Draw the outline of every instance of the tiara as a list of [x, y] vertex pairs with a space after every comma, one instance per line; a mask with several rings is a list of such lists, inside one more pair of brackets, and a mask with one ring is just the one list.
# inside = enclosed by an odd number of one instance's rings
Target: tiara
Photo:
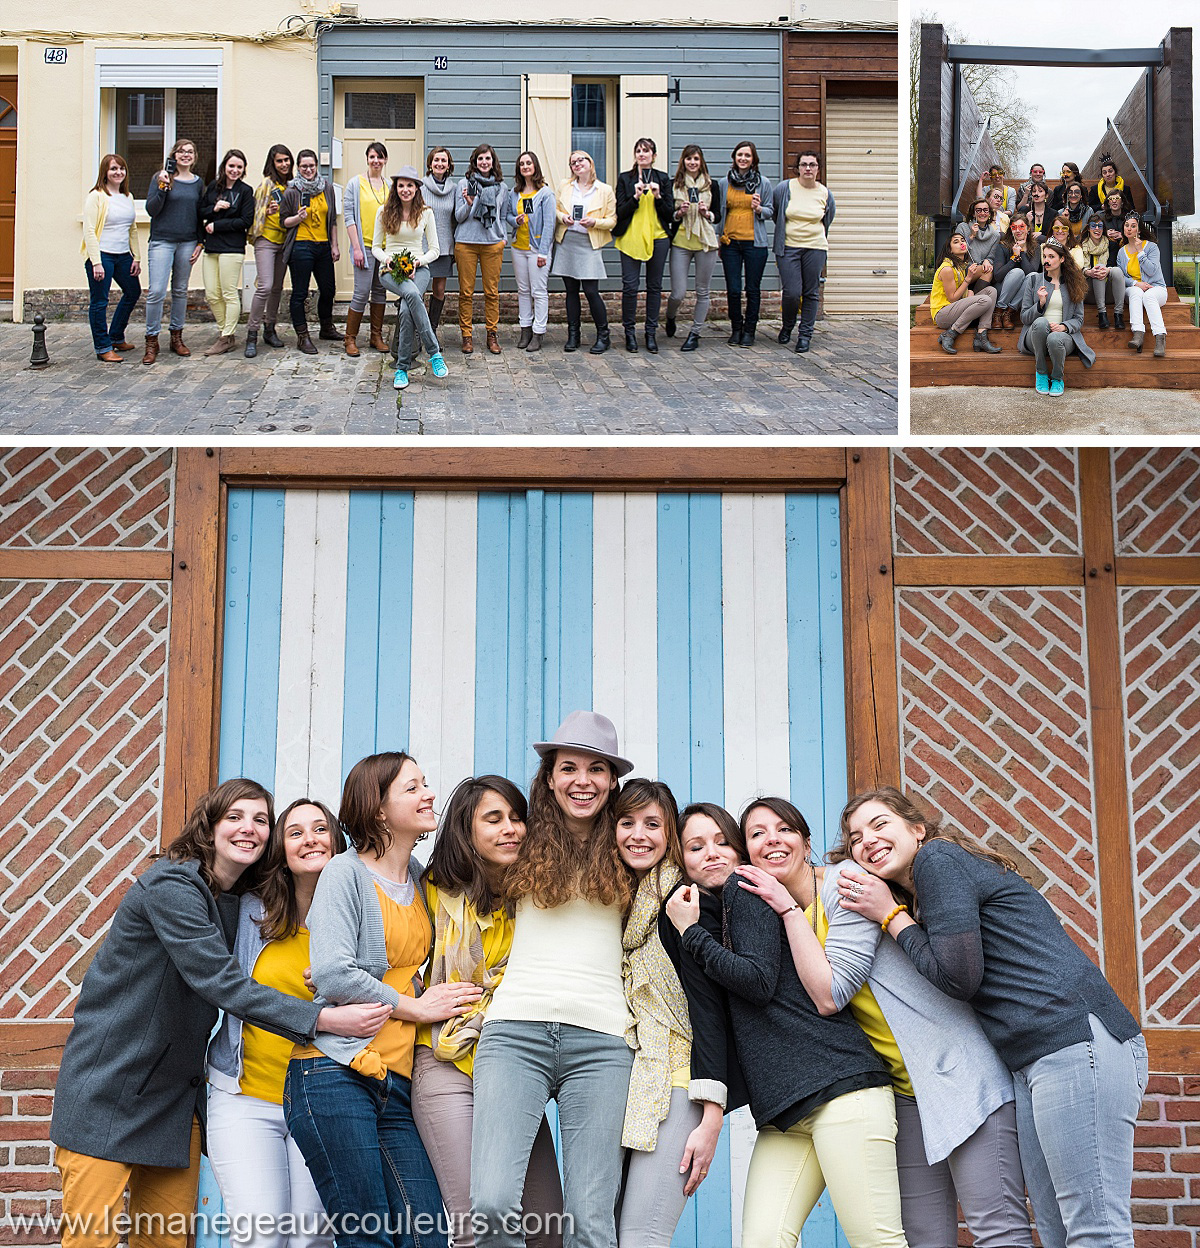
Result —
[[1106, 164], [1111, 164], [1115, 169], [1115, 163], [1110, 153], [1104, 151], [1099, 158], [1099, 164], [1101, 167]]

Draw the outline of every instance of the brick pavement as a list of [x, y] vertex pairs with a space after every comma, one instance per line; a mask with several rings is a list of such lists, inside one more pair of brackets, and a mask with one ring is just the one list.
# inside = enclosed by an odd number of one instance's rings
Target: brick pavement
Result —
[[457, 328], [443, 329], [450, 378], [437, 383], [424, 367], [397, 405], [389, 361], [372, 351], [348, 359], [336, 343], [320, 343], [318, 357], [304, 356], [290, 346], [282, 351], [263, 348], [253, 361], [241, 355], [245, 329], [239, 331], [237, 352], [209, 359], [199, 354], [215, 337], [211, 324], [190, 325], [185, 338], [196, 354], [182, 361], [164, 351], [155, 367], [141, 367], [138, 353], [119, 366], [96, 363], [86, 323], [53, 321], [46, 328], [51, 367], [30, 371], [31, 325], [0, 324], [0, 435], [156, 436], [269, 434], [336, 435], [760, 435], [892, 435], [897, 429], [897, 327], [895, 321], [856, 318], [822, 321], [807, 357], [777, 345], [778, 322], [763, 322], [756, 347], [746, 350], [727, 346], [728, 324], [714, 323], [697, 353], [681, 354], [682, 334], [672, 341], [660, 333], [660, 355], [626, 354], [614, 329], [614, 349], [599, 358], [582, 351], [569, 356], [561, 351], [566, 328], [551, 324], [543, 352], [532, 355], [515, 349], [516, 328], [501, 328], [502, 355], [490, 356], [479, 334], [473, 356], [461, 355]]

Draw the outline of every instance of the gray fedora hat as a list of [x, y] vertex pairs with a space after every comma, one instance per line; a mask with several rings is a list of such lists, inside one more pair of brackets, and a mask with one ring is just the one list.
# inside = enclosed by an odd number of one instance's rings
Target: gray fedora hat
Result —
[[554, 733], [552, 740], [533, 743], [533, 749], [542, 757], [559, 749], [576, 749], [600, 756], [612, 764], [618, 777], [623, 776], [633, 770], [633, 763], [619, 755], [617, 733], [611, 720], [593, 711], [578, 710], [570, 713], [562, 722]]
[[408, 180], [420, 185], [423, 180], [422, 176], [414, 166], [410, 165], [404, 165], [396, 172], [391, 175], [390, 180], [393, 183], [399, 180]]

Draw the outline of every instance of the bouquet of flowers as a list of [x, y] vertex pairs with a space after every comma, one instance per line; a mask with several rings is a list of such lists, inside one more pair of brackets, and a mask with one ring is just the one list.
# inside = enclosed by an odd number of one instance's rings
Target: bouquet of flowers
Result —
[[388, 266], [388, 273], [397, 284], [412, 278], [416, 267], [414, 259], [410, 251], [403, 249], [391, 257]]

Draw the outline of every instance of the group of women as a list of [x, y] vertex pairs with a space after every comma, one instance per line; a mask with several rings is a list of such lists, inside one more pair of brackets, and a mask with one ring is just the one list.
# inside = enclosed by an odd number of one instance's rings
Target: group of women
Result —
[[[180, 838], [130, 888], [85, 978], [61, 1066], [51, 1131], [63, 1180], [64, 1248], [113, 1248], [118, 1233], [79, 1232], [81, 1217], [109, 1227], [128, 1183], [132, 1215], [185, 1209], [194, 1198], [202, 1133], [231, 1218], [255, 1248], [441, 1245], [517, 1248], [523, 1243], [667, 1248], [687, 1198], [710, 1173], [724, 1114], [748, 1102], [758, 1129], [743, 1205], [746, 1248], [790, 1246], [825, 1187], [851, 1248], [954, 1248], [959, 1208], [983, 1248], [1031, 1248], [1026, 1190], [1047, 1248], [1103, 1243], [1132, 1248], [1130, 1204], [1134, 1124], [1147, 1078], [1146, 1048], [1136, 1022], [1012, 862], [952, 830], [893, 788], [859, 794], [846, 805], [828, 867], [816, 860], [806, 820], [788, 798], [759, 796], [737, 818], [710, 801], [678, 808], [665, 783], [635, 777], [605, 716], [577, 710], [534, 749], [540, 760], [526, 799], [507, 778], [489, 775], [462, 781], [447, 803], [427, 867], [412, 852], [438, 825], [433, 793], [416, 760], [402, 752], [371, 755], [349, 769], [338, 815], [307, 795], [274, 818], [271, 795], [251, 780], [230, 780], [199, 800]], [[544, 1109], [557, 1101], [562, 1177]], [[187, 1222], [153, 1241], [183, 1247]]]
[[[363, 318], [369, 315], [370, 346], [385, 352], [384, 321], [389, 293], [398, 299], [395, 386], [405, 388], [415, 353], [426, 348], [435, 377], [448, 374], [437, 338], [451, 266], [458, 266], [460, 349], [473, 353], [476, 280], [481, 273], [486, 349], [500, 354], [499, 279], [509, 237], [518, 295], [519, 349], [541, 351], [547, 327], [549, 278], [562, 278], [567, 310], [566, 353], [580, 349], [583, 296], [595, 328], [592, 354], [607, 352], [612, 339], [599, 285], [605, 274], [603, 249], [612, 242], [621, 256], [623, 329], [626, 351], [638, 352], [637, 313], [644, 272], [644, 348], [657, 355], [664, 277], [670, 270], [664, 332], [674, 339], [694, 263], [695, 307], [680, 350], [696, 351], [709, 312], [713, 274], [720, 258], [728, 292], [731, 346], [753, 346], [759, 321], [762, 277], [773, 248], [782, 282], [782, 326], [777, 341], [809, 351], [836, 201], [818, 179], [819, 157], [813, 150], [799, 153], [794, 175], [775, 186], [760, 172], [757, 148], [749, 140], [735, 145], [725, 177], [710, 174], [702, 148], [690, 143], [681, 154], [674, 177], [655, 167], [656, 145], [650, 137], [637, 139], [632, 166], [611, 186], [599, 180], [589, 153], [572, 152], [567, 176], [552, 190], [535, 152], [521, 152], [510, 187], [494, 147], [483, 142], [471, 152], [464, 175], [455, 180], [453, 155], [442, 145], [429, 151], [423, 176], [411, 165], [387, 175], [387, 146], [375, 141], [366, 148], [366, 172], [351, 178], [340, 197], [308, 148], [294, 156], [282, 143], [269, 149], [258, 187], [249, 188], [244, 153], [231, 148], [209, 187], [195, 174], [196, 144], [178, 139], [146, 194], [150, 229], [145, 365], [157, 361], [163, 301], [171, 285], [170, 351], [190, 355], [183, 338], [190, 267], [203, 255], [205, 292], [220, 333], [205, 355], [232, 351], [241, 307], [240, 285], [246, 246], [253, 246], [257, 279], [246, 331], [245, 356], [284, 345], [276, 330], [285, 272], [291, 275], [289, 311], [299, 351], [316, 353], [305, 311], [311, 282], [316, 282], [319, 339], [338, 341], [355, 357]], [[135, 346], [124, 339], [129, 317], [141, 293], [139, 243], [125, 160], [109, 153], [85, 204], [84, 236], [94, 350], [102, 362], [117, 363]], [[341, 214], [354, 264], [354, 287], [343, 333], [332, 323]], [[108, 320], [109, 290], [115, 280], [123, 297]]]
[[1101, 180], [1091, 189], [1091, 206], [1077, 167], [1069, 162], [1063, 166], [1063, 182], [1051, 192], [1044, 180], [1044, 167], [1035, 164], [1019, 192], [1003, 182], [1003, 169], [994, 165], [967, 215], [943, 246], [934, 274], [930, 303], [934, 323], [942, 332], [937, 340], [943, 351], [955, 355], [957, 335], [974, 327], [973, 350], [995, 355], [1002, 349], [989, 338], [989, 330], [1022, 328], [1017, 350], [1035, 357], [1034, 383], [1038, 394], [1061, 395], [1065, 388], [1064, 358], [1074, 351], [1088, 368], [1096, 357], [1083, 336], [1085, 303], [1096, 305], [1098, 329], [1110, 329], [1107, 305], [1112, 304], [1114, 329], [1124, 331], [1127, 305], [1130, 332], [1127, 347], [1142, 352], [1147, 319], [1154, 339], [1154, 357], [1166, 356], [1166, 329], [1162, 312], [1169, 292], [1152, 226], [1136, 210], [1129, 190], [1109, 157], [1104, 157]]

